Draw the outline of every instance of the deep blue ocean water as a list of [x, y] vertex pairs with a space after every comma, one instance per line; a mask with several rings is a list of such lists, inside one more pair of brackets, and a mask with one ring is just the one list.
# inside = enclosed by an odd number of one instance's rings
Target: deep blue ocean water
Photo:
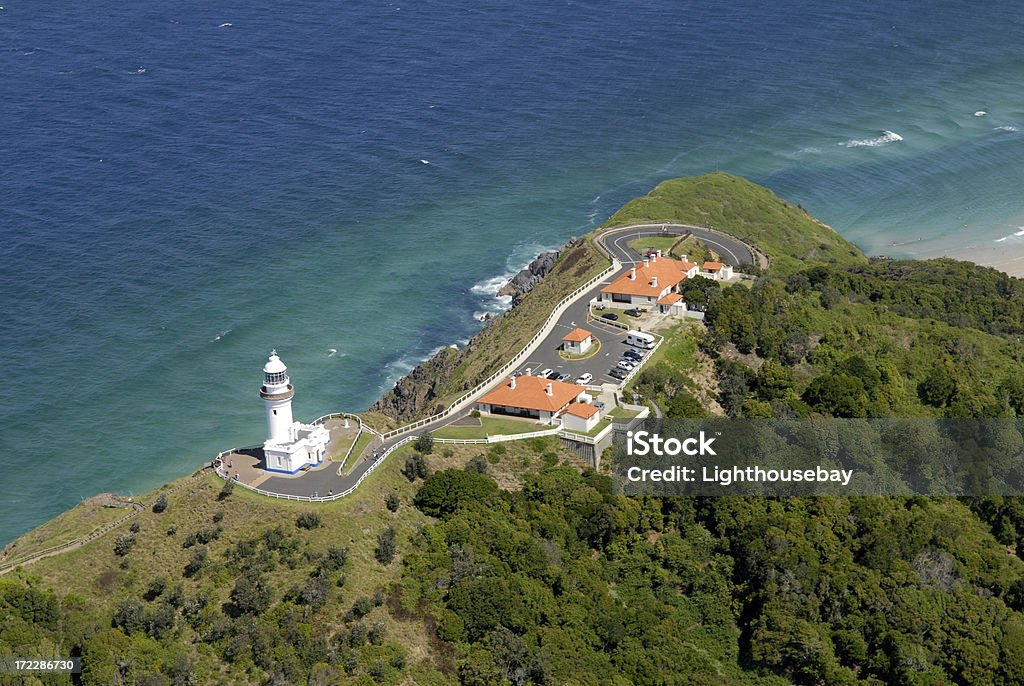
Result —
[[596, 226], [624, 202], [666, 178], [721, 169], [750, 177], [803, 206], [873, 254], [1024, 257], [1024, 54], [1019, 50], [1024, 21], [1019, 3], [913, 0], [888, 6], [810, 2], [517, 2], [297, 2], [58, 3], [0, 0], [0, 362], [5, 382], [0, 397], [0, 545], [98, 491], [140, 492], [187, 473], [224, 448], [263, 440], [259, 369], [274, 346], [292, 370], [298, 417], [367, 407], [403, 373], [438, 347], [467, 340], [480, 326], [474, 315], [499, 308], [495, 286], [540, 251]]

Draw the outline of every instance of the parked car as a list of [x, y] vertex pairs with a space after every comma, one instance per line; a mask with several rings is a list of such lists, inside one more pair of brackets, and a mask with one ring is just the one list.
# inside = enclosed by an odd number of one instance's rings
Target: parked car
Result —
[[537, 374], [538, 377], [544, 378], [548, 378], [550, 374], [554, 371], [550, 368], [546, 368]]
[[588, 385], [593, 379], [593, 374], [588, 372], [581, 375], [576, 381], [577, 385]]
[[623, 353], [623, 357], [627, 359], [638, 361], [643, 360], [644, 354], [640, 351], [638, 349], [630, 348]]
[[600, 316], [603, 318], [612, 321], [617, 321], [618, 319], [618, 315], [614, 313], [605, 313]]
[[555, 380], [559, 382], [563, 382], [567, 381], [570, 377], [571, 376], [567, 373], [559, 373], [555, 378]]
[[624, 359], [620, 359], [617, 364], [617, 367], [628, 371], [632, 370], [636, 365], [631, 361]]
[[561, 376], [560, 372], [556, 371], [551, 371], [546, 377], [550, 380], [560, 380], [559, 377]]
[[625, 314], [635, 317], [639, 317], [641, 314], [640, 308], [633, 308], [625, 310]]
[[627, 375], [625, 371], [621, 369], [616, 368], [609, 371], [609, 375], [617, 379], [623, 380]]

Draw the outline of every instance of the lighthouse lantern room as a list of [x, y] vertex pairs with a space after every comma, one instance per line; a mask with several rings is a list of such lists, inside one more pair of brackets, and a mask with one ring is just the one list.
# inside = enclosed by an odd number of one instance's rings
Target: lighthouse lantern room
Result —
[[326, 447], [330, 438], [328, 429], [324, 425], [303, 424], [293, 420], [291, 404], [295, 392], [287, 372], [287, 368], [274, 349], [263, 369], [263, 383], [259, 392], [265, 404], [267, 428], [267, 438], [263, 446], [266, 470], [293, 474], [308, 465], [316, 466], [322, 463], [326, 454]]

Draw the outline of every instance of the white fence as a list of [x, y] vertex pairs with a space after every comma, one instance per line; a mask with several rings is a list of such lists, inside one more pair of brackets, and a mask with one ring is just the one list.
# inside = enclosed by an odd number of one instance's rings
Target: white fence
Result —
[[[264, 490], [251, 486], [239, 481], [234, 481], [235, 484], [262, 495], [281, 499], [305, 502], [328, 502], [336, 500], [351, 494], [360, 486], [363, 480], [376, 470], [391, 453], [410, 442], [416, 440], [417, 436], [409, 436], [402, 439], [382, 452], [365, 472], [363, 472], [354, 484], [341, 492], [326, 496], [304, 496], [278, 493]], [[230, 478], [218, 470], [218, 474], [224, 478]]]
[[561, 431], [561, 426], [556, 426], [549, 429], [545, 429], [536, 431], [513, 434], [497, 434], [478, 439], [465, 439], [443, 438], [433, 437], [434, 442], [444, 444], [483, 444], [504, 442], [518, 440], [555, 435]]

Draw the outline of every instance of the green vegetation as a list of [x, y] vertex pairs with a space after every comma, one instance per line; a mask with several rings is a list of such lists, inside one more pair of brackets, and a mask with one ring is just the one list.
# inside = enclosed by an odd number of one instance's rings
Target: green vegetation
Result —
[[455, 671], [461, 684], [506, 684], [509, 671], [522, 673], [529, 684], [797, 683], [802, 684], [953, 683], [1014, 683], [1024, 677], [1022, 608], [1015, 594], [1024, 563], [1008, 555], [964, 505], [951, 501], [880, 499], [631, 499], [613, 496], [609, 478], [555, 467], [530, 476], [520, 491], [502, 494], [476, 473], [441, 472], [428, 479], [415, 499], [419, 508], [442, 521], [427, 527], [407, 555], [401, 583], [394, 589], [404, 607], [434, 618], [439, 638], [454, 646]]
[[535, 422], [518, 419], [483, 415], [479, 419], [480, 425], [476, 426], [468, 425], [448, 425], [432, 434], [437, 438], [464, 439], [478, 439], [485, 438], [490, 435], [507, 435], [534, 432], [547, 427], [540, 426]]
[[[82, 684], [410, 684], [611, 686], [676, 684], [1009, 685], [1024, 683], [1024, 501], [1019, 498], [629, 498], [613, 495], [610, 478], [579, 467], [579, 460], [550, 436], [487, 446], [446, 446], [419, 439], [390, 458], [351, 497], [319, 505], [267, 499], [211, 475], [191, 483], [98, 540], [0, 577], [0, 653], [28, 656], [83, 655]], [[665, 183], [612, 218], [708, 222], [747, 238], [772, 254], [772, 268], [747, 289], [689, 280], [687, 300], [707, 305], [706, 325], [678, 324], [638, 377], [634, 389], [673, 417], [935, 416], [1024, 417], [1024, 282], [964, 262], [868, 260], [826, 228], [763, 189], [720, 174]], [[454, 394], [520, 343], [504, 339], [499, 322], [456, 360], [459, 375], [430, 380]], [[83, 506], [17, 542], [16, 551], [47, 547], [110, 520], [111, 512]], [[601, 267], [587, 241], [559, 260], [560, 287]], [[543, 283], [524, 300], [559, 300]], [[537, 304], [516, 335], [533, 335], [526, 322], [547, 313]], [[62, 676], [39, 682], [68, 683]]]
[[707, 260], [718, 260], [720, 255], [692, 236], [683, 237], [671, 236], [654, 236], [635, 239], [629, 242], [628, 247], [644, 255], [648, 249], [661, 250], [663, 254], [679, 260], [684, 254], [690, 262], [701, 263]]
[[772, 269], [777, 273], [787, 273], [803, 269], [808, 262], [848, 264], [862, 264], [867, 260], [856, 247], [806, 213], [803, 209], [780, 199], [769, 190], [738, 177], [723, 173], [713, 173], [698, 177], [674, 179], [663, 182], [645, 196], [629, 202], [611, 217], [605, 226], [611, 227], [643, 222], [674, 222], [709, 225], [744, 240], [767, 253], [772, 259]]

